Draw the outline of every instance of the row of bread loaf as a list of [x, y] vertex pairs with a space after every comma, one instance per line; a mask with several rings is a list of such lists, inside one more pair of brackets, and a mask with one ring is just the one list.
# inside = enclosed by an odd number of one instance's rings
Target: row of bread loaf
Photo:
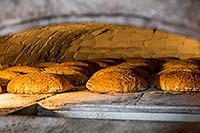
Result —
[[156, 58], [158, 59], [150, 58], [133, 58], [131, 59], [122, 60], [112, 59], [100, 59], [89, 61], [67, 61], [62, 63], [48, 62], [36, 64], [35, 66], [14, 66], [0, 71], [0, 87], [4, 89], [9, 93], [26, 94], [35, 94], [58, 93], [73, 90], [74, 86], [86, 85], [87, 89], [93, 92], [102, 93], [116, 92], [121, 93], [126, 93], [140, 91], [145, 90], [151, 87], [161, 89], [167, 91], [200, 91], [200, 72], [199, 68], [200, 64], [198, 59], [192, 59], [182, 60], [175, 58]]

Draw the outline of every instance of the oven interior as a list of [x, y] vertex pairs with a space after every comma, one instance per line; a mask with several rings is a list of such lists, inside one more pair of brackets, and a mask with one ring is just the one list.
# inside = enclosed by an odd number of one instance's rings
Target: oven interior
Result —
[[[115, 3], [110, 11], [106, 10], [98, 9], [96, 15], [90, 14], [94, 10], [86, 10], [82, 16], [81, 11], [74, 10], [77, 5], [73, 8], [76, 15], [68, 16], [68, 11], [58, 12], [62, 14], [54, 18], [46, 18], [42, 17], [37, 20], [33, 19], [28, 21], [23, 21], [19, 23], [9, 24], [2, 23], [0, 43], [0, 57], [1, 69], [16, 65], [32, 65], [43, 62], [62, 62], [72, 60], [90, 60], [102, 58], [122, 59], [135, 58], [151, 58], [174, 57], [182, 59], [193, 58], [200, 58], [200, 45], [198, 40], [199, 36], [197, 35], [198, 31], [195, 26], [196, 18], [190, 28], [185, 20], [183, 24], [177, 19], [186, 19], [188, 16], [177, 16], [174, 20], [169, 17], [164, 18], [160, 15], [151, 16], [152, 19], [142, 18], [142, 22], [127, 9], [128, 16], [123, 10], [115, 10], [119, 6], [122, 8], [127, 7], [129, 2], [123, 4], [118, 1], [118, 4]], [[122, 131], [129, 128], [129, 131], [143, 131], [138, 128], [151, 129], [148, 131], [162, 131], [162, 127], [169, 131], [175, 130], [180, 131], [190, 131], [192, 127], [194, 131], [198, 131], [200, 119], [200, 97], [198, 92], [192, 93], [170, 93], [153, 88], [150, 88], [144, 91], [132, 93], [119, 93], [103, 94], [93, 93], [86, 90], [74, 92], [68, 92], [57, 94], [53, 94], [33, 95], [4, 93], [0, 94], [0, 110], [2, 131], [6, 130], [6, 125], [11, 130], [15, 131], [28, 130], [28, 131], [41, 129], [41, 131], [47, 131], [47, 129], [55, 132], [70, 130], [85, 131], [92, 130], [101, 131], [103, 126], [108, 130], [114, 128], [113, 132]], [[159, 8], [152, 6], [149, 10], [151, 15], [157, 13], [156, 11], [165, 10], [165, 8]], [[41, 28], [41, 25], [51, 25], [60, 24], [52, 28], [47, 27]], [[142, 14], [148, 10], [141, 11], [134, 6], [131, 7]], [[173, 5], [175, 11], [176, 4], [168, 2], [168, 5]], [[163, 15], [171, 14], [170, 11]], [[41, 126], [48, 127], [44, 130]], [[86, 2], [84, 8], [86, 8], [88, 3]], [[173, 21], [175, 23], [166, 23]], [[84, 126], [89, 129], [83, 129]], [[20, 1], [19, 5], [23, 5]], [[50, 2], [51, 7], [53, 2]], [[10, 18], [7, 18], [8, 23]], [[148, 6], [139, 4], [141, 6]], [[86, 16], [88, 18], [85, 22]], [[49, 121], [49, 123], [44, 122]]]

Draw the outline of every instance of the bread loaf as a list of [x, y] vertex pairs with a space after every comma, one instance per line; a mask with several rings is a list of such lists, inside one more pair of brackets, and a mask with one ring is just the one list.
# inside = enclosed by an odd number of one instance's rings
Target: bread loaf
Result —
[[159, 65], [155, 63], [157, 62], [151, 61], [154, 59], [149, 60], [151, 59], [139, 58], [132, 58], [128, 59], [124, 62], [118, 65], [125, 65], [123, 64], [128, 65], [134, 67], [139, 67], [144, 69], [151, 73], [154, 72], [154, 71], [157, 67]]
[[186, 69], [182, 70], [178, 70], [168, 71], [163, 71], [159, 73], [156, 77], [155, 84], [157, 87], [165, 91], [178, 91], [182, 92], [191, 91], [200, 91], [200, 71], [196, 70]]
[[7, 90], [9, 93], [24, 94], [39, 94], [56, 93], [63, 92], [69, 90], [73, 88], [73, 85], [67, 80], [64, 77], [53, 74], [43, 73], [39, 73], [33, 73], [22, 75], [19, 76], [10, 81], [7, 86]]
[[[149, 72], [144, 69], [139, 67], [140, 66], [136, 67], [138, 66], [133, 67], [135, 66], [131, 66], [124, 64], [122, 65], [121, 64], [114, 66], [115, 70], [116, 68], [121, 69], [129, 69], [133, 74], [138, 75], [146, 79], [147, 78], [149, 77]], [[113, 69], [111, 66], [108, 70], [112, 68]]]
[[66, 66], [62, 66], [58, 65], [60, 66], [49, 67], [44, 69], [45, 74], [46, 73], [50, 73], [62, 75], [72, 84], [76, 86], [78, 85], [82, 85], [86, 83], [88, 79], [88, 77], [82, 72], [76, 69], [76, 70], [72, 68]]
[[97, 64], [93, 62], [79, 61], [66, 61], [68, 62], [64, 62], [59, 65], [70, 67], [73, 69], [73, 68], [77, 69], [76, 68], [82, 69], [81, 71], [85, 74], [90, 77], [93, 73], [100, 69], [100, 66]]
[[199, 64], [197, 62], [190, 60], [173, 60], [169, 61], [163, 64], [162, 68], [164, 69], [169, 68], [185, 68], [198, 69], [199, 68]]
[[15, 66], [5, 69], [5, 71], [9, 71], [16, 72], [24, 74], [29, 73], [41, 72], [41, 69], [35, 67], [29, 66]]
[[0, 72], [0, 86], [4, 88], [6, 87], [9, 81], [20, 75], [22, 74], [20, 74], [15, 72], [2, 70]]
[[148, 87], [148, 85], [145, 79], [135, 74], [130, 70], [132, 69], [128, 69], [113, 67], [110, 67], [100, 70], [94, 74], [93, 75], [88, 81], [86, 85], [87, 88], [91, 91], [101, 93], [105, 93], [114, 92], [123, 93], [134, 92], [144, 90]]

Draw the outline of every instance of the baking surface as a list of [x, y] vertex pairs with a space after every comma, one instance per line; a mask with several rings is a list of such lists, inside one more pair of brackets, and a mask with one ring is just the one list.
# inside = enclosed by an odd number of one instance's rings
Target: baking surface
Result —
[[26, 107], [34, 104], [39, 100], [40, 100], [49, 96], [52, 96], [48, 94], [49, 95], [19, 95], [15, 94], [3, 93], [4, 94], [0, 94], [0, 115], [5, 115], [16, 111], [22, 109]]
[[100, 94], [87, 91], [69, 92], [62, 93], [51, 96], [52, 95], [26, 95], [6, 94], [4, 93], [0, 95], [0, 115], [13, 114], [21, 114], [30, 115], [30, 113], [40, 116], [45, 116], [71, 118], [81, 118], [104, 119], [127, 120], [135, 120], [158, 121], [171, 121], [200, 122], [200, 93], [178, 93], [174, 94], [161, 91], [153, 89], [149, 89], [146, 91], [134, 93], [126, 93], [122, 94], [120, 93]]
[[199, 93], [195, 93], [185, 94], [187, 93], [173, 94], [160, 91], [152, 89], [142, 92], [136, 93], [130, 94], [132, 93], [122, 94], [98, 94], [85, 91], [83, 92], [75, 92], [59, 94], [38, 102], [39, 105], [37, 109], [39, 111], [37, 112], [39, 116], [51, 116], [71, 118], [88, 118], [103, 119], [140, 120], [177, 121], [187, 121], [189, 122], [200, 121], [200, 115], [199, 117], [200, 109], [200, 104], [199, 99], [200, 101]]
[[75, 108], [77, 104], [81, 106], [81, 105], [90, 106], [95, 105], [97, 106], [110, 105], [118, 107], [118, 106], [135, 105], [136, 103], [142, 95], [144, 93], [129, 93], [125, 94], [120, 93], [108, 94], [100, 94], [87, 91], [82, 91], [78, 92], [74, 92], [66, 93], [59, 94], [47, 99], [43, 100], [37, 103], [43, 107], [50, 109], [59, 109], [64, 110], [74, 106]]

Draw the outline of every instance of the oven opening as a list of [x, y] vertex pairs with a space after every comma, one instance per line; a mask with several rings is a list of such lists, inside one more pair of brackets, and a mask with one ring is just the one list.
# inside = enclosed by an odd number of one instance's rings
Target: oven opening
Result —
[[[9, 9], [0, 18], [0, 118], [4, 121], [8, 121], [7, 125], [15, 130], [26, 130], [28, 127], [25, 121], [30, 122], [30, 130], [35, 129], [34, 124], [37, 120], [42, 124], [35, 126], [39, 129], [46, 126], [51, 130], [56, 132], [60, 130], [65, 131], [69, 128], [73, 131], [76, 127], [66, 125], [66, 121], [73, 125], [77, 122], [82, 124], [76, 126], [82, 125], [80, 129], [87, 123], [91, 123], [102, 128], [106, 121], [110, 125], [115, 124], [114, 131], [119, 132], [125, 121], [130, 127], [133, 123], [135, 129], [127, 128], [131, 131], [143, 131], [140, 129], [150, 129], [150, 131], [161, 130], [161, 127], [167, 127], [167, 130], [175, 130], [182, 131], [183, 126], [188, 131], [193, 127], [194, 131], [199, 127], [200, 117], [200, 80], [200, 48], [198, 24], [198, 20], [194, 18], [194, 12], [185, 15], [179, 14], [170, 17], [171, 11], [166, 8], [158, 8], [153, 5], [149, 4], [149, 8], [139, 2], [137, 4], [145, 8], [142, 10], [134, 6], [129, 6], [132, 2], [105, 4], [105, 1], [100, 3], [86, 2], [82, 8], [72, 2], [72, 8], [65, 4], [50, 2], [46, 5], [48, 9], [43, 12], [37, 4], [42, 6], [42, 3], [32, 3], [30, 10], [24, 7], [24, 15], [17, 12], [21, 6], [29, 5], [28, 3], [24, 4], [19, 0], [18, 5], [14, 12]], [[167, 2], [173, 11], [179, 7], [174, 3]], [[92, 4], [103, 8], [95, 10], [88, 8]], [[190, 22], [192, 16], [193, 22], [190, 26]], [[61, 6], [69, 8], [65, 8], [60, 9]], [[181, 9], [186, 7], [184, 6], [178, 8]], [[2, 3], [2, 5], [6, 5], [6, 2]], [[17, 123], [15, 127], [12, 123]], [[176, 126], [171, 129], [171, 125]], [[100, 131], [100, 129], [95, 128], [95, 130]], [[44, 12], [47, 10], [53, 12]], [[19, 124], [23, 123], [24, 127]], [[32, 13], [29, 18], [27, 16]], [[107, 125], [106, 128], [111, 129]]]

